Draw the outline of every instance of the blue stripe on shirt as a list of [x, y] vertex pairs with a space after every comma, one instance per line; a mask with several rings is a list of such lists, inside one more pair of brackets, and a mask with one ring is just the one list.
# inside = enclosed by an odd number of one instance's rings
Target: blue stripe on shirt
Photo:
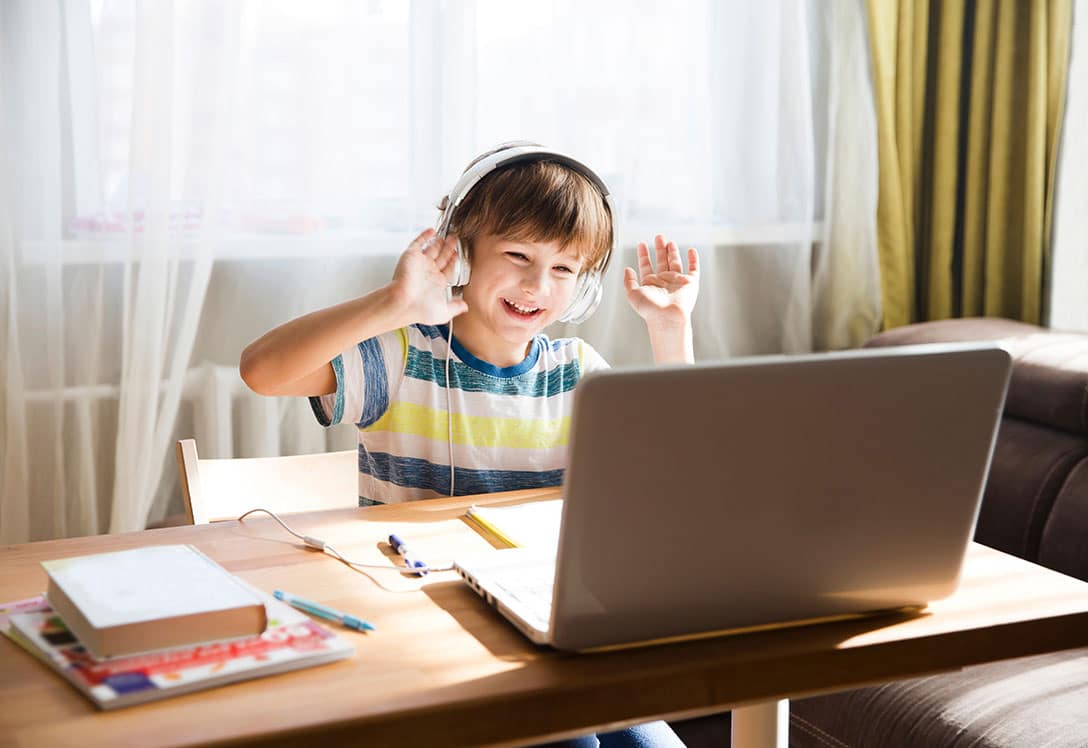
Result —
[[345, 386], [343, 374], [343, 363], [341, 355], [337, 355], [330, 363], [333, 369], [336, 383], [335, 401], [333, 413], [329, 416], [325, 412], [321, 396], [312, 396], [308, 398], [313, 413], [321, 426], [326, 427], [340, 423], [343, 416], [345, 397]]
[[413, 326], [423, 335], [431, 339], [440, 338], [444, 340], [448, 339], [448, 325], [441, 325], [437, 326], [420, 324], [414, 324]]
[[332, 425], [332, 422], [326, 414], [323, 406], [321, 403], [321, 396], [310, 396], [308, 399], [313, 413], [319, 424], [324, 427], [328, 427]]
[[[365, 451], [360, 449], [358, 463], [359, 471], [402, 487], [432, 490], [441, 494], [449, 495], [449, 466], [417, 458], [401, 457], [386, 453]], [[455, 495], [463, 495], [555, 486], [561, 485], [564, 469], [537, 471], [483, 470], [455, 467]]]
[[361, 357], [365, 388], [362, 409], [357, 426], [362, 427], [369, 426], [378, 420], [388, 409], [389, 401], [387, 374], [383, 353], [377, 338], [370, 338], [360, 342], [357, 347]]
[[342, 422], [345, 403], [345, 394], [346, 388], [344, 382], [344, 373], [342, 356], [338, 355], [331, 363], [333, 368], [337, 387], [335, 401], [334, 410], [331, 420], [331, 424], [338, 424]]
[[[504, 395], [519, 395], [531, 397], [549, 397], [572, 390], [578, 381], [580, 374], [578, 362], [574, 361], [556, 366], [549, 370], [518, 378], [496, 378], [488, 376], [458, 361], [450, 361], [452, 388], [470, 392], [485, 392]], [[434, 383], [440, 387], [446, 387], [445, 358], [434, 358], [431, 353], [409, 346], [405, 372], [406, 377]]]

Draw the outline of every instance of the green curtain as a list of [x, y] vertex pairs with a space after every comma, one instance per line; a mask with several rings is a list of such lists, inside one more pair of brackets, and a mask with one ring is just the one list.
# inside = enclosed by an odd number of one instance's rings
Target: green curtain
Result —
[[1042, 320], [1057, 158], [1066, 87], [1072, 17], [1071, 0], [868, 0], [880, 169], [878, 209], [878, 244], [885, 328], [923, 320], [982, 315], [998, 316], [1038, 323]]

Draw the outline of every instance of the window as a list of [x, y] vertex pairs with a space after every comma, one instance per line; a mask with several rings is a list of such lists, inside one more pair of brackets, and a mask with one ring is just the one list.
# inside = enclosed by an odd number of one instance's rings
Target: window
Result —
[[[330, 0], [301, 4], [288, 0], [247, 3], [176, 2], [171, 16], [131, 1], [93, 0], [87, 17], [93, 44], [81, 40], [76, 23], [66, 42], [74, 91], [93, 91], [72, 101], [73, 133], [95, 132], [74, 143], [78, 191], [63, 228], [71, 253], [96, 253], [130, 228], [141, 231], [149, 200], [169, 201], [168, 231], [181, 242], [213, 226], [221, 246], [216, 256], [297, 256], [398, 250], [408, 237], [435, 220], [434, 204], [473, 156], [500, 141], [528, 138], [579, 156], [606, 178], [619, 204], [621, 235], [645, 237], [665, 224], [687, 233], [684, 243], [758, 244], [812, 239], [819, 208], [815, 200], [823, 154], [811, 156], [825, 101], [812, 93], [818, 86], [819, 27], [805, 10], [704, 1], [667, 6], [651, 2], [416, 2]], [[132, 138], [139, 117], [157, 117], [153, 144]], [[173, 45], [165, 64], [155, 45]], [[150, 26], [139, 14], [158, 13]]]

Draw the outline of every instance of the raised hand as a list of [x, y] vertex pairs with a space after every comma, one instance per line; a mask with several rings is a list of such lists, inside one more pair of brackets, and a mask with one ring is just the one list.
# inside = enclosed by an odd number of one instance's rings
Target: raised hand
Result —
[[697, 298], [699, 283], [699, 264], [697, 251], [692, 247], [687, 250], [688, 270], [685, 274], [679, 250], [674, 242], [667, 242], [660, 234], [655, 237], [656, 261], [656, 270], [651, 262], [649, 250], [645, 242], [638, 245], [638, 273], [631, 267], [625, 268], [624, 282], [628, 301], [651, 329], [674, 327], [688, 322]]
[[432, 324], [442, 324], [467, 310], [467, 305], [463, 300], [449, 297], [448, 288], [457, 266], [457, 239], [453, 235], [442, 239], [436, 238], [434, 229], [427, 229], [414, 239], [399, 259], [389, 288], [395, 294], [413, 323]]

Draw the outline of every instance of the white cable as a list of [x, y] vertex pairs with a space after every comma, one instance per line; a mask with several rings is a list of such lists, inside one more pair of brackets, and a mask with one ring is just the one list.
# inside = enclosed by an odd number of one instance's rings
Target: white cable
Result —
[[447, 357], [445, 363], [445, 381], [447, 413], [448, 441], [448, 449], [450, 476], [450, 481], [449, 496], [454, 497], [454, 487], [455, 479], [453, 453], [452, 422], [451, 396], [450, 393], [450, 359], [452, 358], [453, 318], [451, 317], [449, 324], [449, 337], [447, 343]]
[[[452, 565], [444, 566], [434, 566], [428, 565], [423, 569], [392, 565], [376, 564], [352, 560], [344, 555], [334, 547], [319, 538], [312, 536], [300, 534], [287, 525], [275, 512], [262, 508], [254, 508], [246, 512], [237, 519], [241, 522], [252, 513], [263, 512], [270, 516], [289, 533], [303, 541], [306, 546], [323, 552], [352, 567], [385, 570], [394, 570], [406, 575], [416, 575], [421, 571], [434, 572], [451, 571], [455, 569]], [[368, 574], [365, 575], [385, 590], [393, 592], [416, 591], [416, 589], [406, 590], [393, 590], [386, 587]]]

